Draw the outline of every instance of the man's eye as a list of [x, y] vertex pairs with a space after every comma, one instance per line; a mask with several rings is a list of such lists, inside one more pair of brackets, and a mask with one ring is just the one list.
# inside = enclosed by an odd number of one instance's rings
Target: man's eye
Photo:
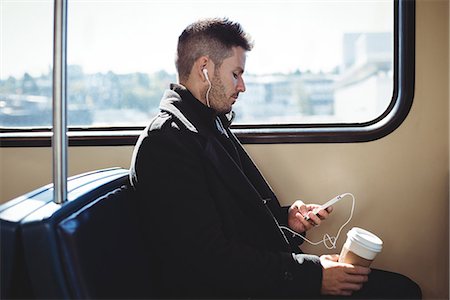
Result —
[[234, 73], [233, 72], [233, 76], [236, 80], [238, 78], [238, 74]]

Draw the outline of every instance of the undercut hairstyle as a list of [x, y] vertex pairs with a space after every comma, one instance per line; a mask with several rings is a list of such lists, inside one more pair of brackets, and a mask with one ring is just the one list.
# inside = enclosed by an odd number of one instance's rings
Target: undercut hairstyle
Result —
[[230, 21], [226, 18], [212, 18], [210, 19], [202, 19], [188, 26], [179, 37], [178, 41], [176, 61], [175, 62], [180, 82], [185, 82], [188, 78], [195, 61], [202, 56], [208, 56], [219, 69], [224, 59], [233, 55], [232, 47], [240, 47], [249, 52], [253, 46], [250, 36], [244, 31], [239, 23]]

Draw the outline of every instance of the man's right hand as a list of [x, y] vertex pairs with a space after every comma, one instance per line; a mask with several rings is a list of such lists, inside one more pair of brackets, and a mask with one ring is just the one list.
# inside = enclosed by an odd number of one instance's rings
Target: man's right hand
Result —
[[324, 295], [336, 295], [349, 296], [354, 292], [362, 288], [364, 282], [368, 281], [368, 275], [370, 272], [370, 268], [343, 263], [338, 263], [339, 255], [321, 255], [320, 260], [323, 268], [323, 272], [321, 294]]

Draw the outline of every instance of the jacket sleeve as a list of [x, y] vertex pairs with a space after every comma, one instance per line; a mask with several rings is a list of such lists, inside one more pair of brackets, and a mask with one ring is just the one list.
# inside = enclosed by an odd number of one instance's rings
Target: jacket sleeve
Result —
[[210, 192], [203, 166], [205, 158], [199, 154], [194, 138], [188, 136], [194, 134], [172, 127], [159, 130], [152, 131], [140, 141], [134, 155], [133, 170], [134, 185], [140, 197], [141, 209], [145, 219], [145, 232], [150, 240], [157, 242], [158, 253], [163, 266], [161, 275], [164, 282], [171, 282], [172, 296], [177, 297], [193, 296], [260, 297], [311, 297], [319, 295], [321, 285], [322, 269], [318, 256], [302, 255], [293, 257], [291, 253], [276, 253], [258, 249], [225, 236], [221, 228], [222, 224]]

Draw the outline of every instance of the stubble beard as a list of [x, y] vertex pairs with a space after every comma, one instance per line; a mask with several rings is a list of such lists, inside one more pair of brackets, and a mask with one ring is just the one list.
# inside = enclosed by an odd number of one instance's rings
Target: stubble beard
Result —
[[215, 76], [211, 82], [212, 86], [211, 91], [210, 89], [209, 97], [211, 108], [212, 108], [219, 114], [225, 114], [230, 112], [231, 108], [228, 103], [225, 88], [222, 82], [218, 76]]

